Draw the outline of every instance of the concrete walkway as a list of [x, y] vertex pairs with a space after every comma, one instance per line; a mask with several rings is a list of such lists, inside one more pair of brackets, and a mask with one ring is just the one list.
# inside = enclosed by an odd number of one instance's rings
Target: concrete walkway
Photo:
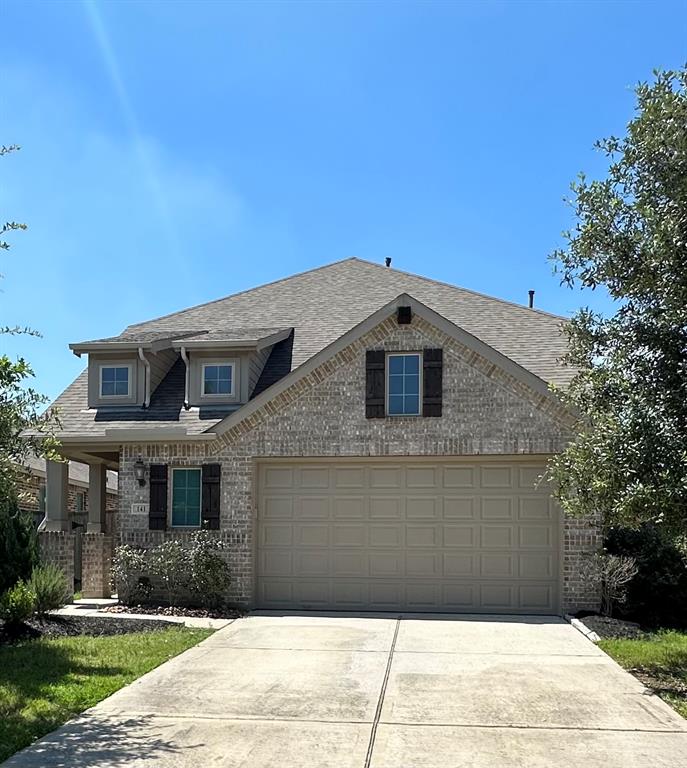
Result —
[[395, 616], [388, 614], [357, 616], [279, 615], [264, 613], [238, 620], [199, 645], [128, 686], [6, 763], [6, 767], [195, 768], [206, 765], [237, 768], [537, 768], [564, 765], [568, 768], [675, 768], [687, 764], [687, 723], [566, 622], [539, 617]]
[[121, 619], [146, 619], [164, 621], [180, 624], [188, 627], [221, 629], [232, 623], [235, 619], [222, 619], [199, 617], [170, 616], [154, 614], [114, 613], [105, 611], [101, 609], [119, 604], [116, 599], [80, 599], [52, 613], [63, 616], [92, 616]]

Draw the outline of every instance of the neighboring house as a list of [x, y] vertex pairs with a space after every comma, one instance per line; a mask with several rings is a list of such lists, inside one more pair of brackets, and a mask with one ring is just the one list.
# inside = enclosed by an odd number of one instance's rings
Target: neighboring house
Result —
[[[154, 320], [129, 326], [120, 336], [71, 344], [74, 354], [88, 356], [88, 367], [58, 399], [64, 455], [91, 464], [91, 477], [102, 486], [102, 467], [118, 470], [120, 498], [117, 541], [147, 546], [203, 528], [219, 532], [232, 568], [231, 600], [242, 605], [276, 609], [323, 609], [551, 613], [596, 607], [598, 596], [579, 576], [580, 558], [599, 547], [598, 530], [592, 522], [564, 520], [545, 486], [537, 483], [549, 456], [561, 450], [570, 438], [573, 420], [548, 385], [566, 386], [573, 373], [558, 362], [566, 348], [560, 317], [362, 260], [348, 259]], [[59, 532], [68, 530], [63, 508], [50, 508], [45, 551], [59, 551]], [[108, 538], [90, 539], [97, 561], [106, 569]], [[97, 510], [88, 526], [98, 532]], [[55, 470], [54, 481], [61, 486], [65, 477]]]
[[[20, 494], [19, 507], [33, 514], [37, 528], [45, 517], [46, 505], [46, 463], [44, 459], [29, 457], [21, 466], [21, 476], [19, 486]], [[88, 466], [71, 460], [68, 469], [68, 510], [74, 525], [86, 529], [88, 515], [89, 473]], [[112, 534], [118, 503], [118, 479], [116, 471], [107, 471], [106, 498], [107, 532]]]

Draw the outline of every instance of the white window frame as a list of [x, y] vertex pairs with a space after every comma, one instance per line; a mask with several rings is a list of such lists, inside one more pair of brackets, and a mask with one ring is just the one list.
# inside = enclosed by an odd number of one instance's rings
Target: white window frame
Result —
[[[421, 351], [407, 350], [409, 351], [401, 351], [389, 352], [386, 354], [385, 367], [385, 412], [388, 417], [393, 418], [416, 418], [422, 416], [423, 391], [423, 355]], [[393, 357], [403, 357], [412, 355], [418, 357], [418, 371], [419, 375], [418, 396], [418, 412], [413, 414], [405, 413], [389, 413], [389, 383], [390, 371], [389, 360]]]
[[[203, 520], [202, 513], [203, 509], [202, 505], [203, 501], [202, 496], [202, 466], [178, 466], [176, 467], [170, 467], [171, 475], [168, 492], [169, 496], [168, 503], [168, 522], [170, 527], [179, 530], [195, 530], [202, 529]], [[199, 521], [198, 525], [174, 525], [173, 520], [174, 478], [174, 472], [179, 471], [197, 470], [200, 474], [200, 478]]]
[[[227, 399], [236, 397], [236, 377], [238, 369], [237, 361], [234, 359], [219, 359], [217, 360], [208, 360], [202, 363], [201, 367], [200, 388], [200, 399]], [[210, 393], [206, 394], [204, 390], [205, 380], [205, 371], [207, 367], [216, 367], [218, 366], [227, 366], [231, 367], [231, 391], [228, 393]]]
[[[104, 362], [99, 364], [99, 387], [98, 394], [100, 400], [128, 400], [132, 398], [132, 378], [133, 365], [130, 363], [110, 363]], [[104, 395], [102, 390], [103, 382], [103, 369], [107, 368], [126, 368], [128, 372], [127, 385], [127, 395]]]

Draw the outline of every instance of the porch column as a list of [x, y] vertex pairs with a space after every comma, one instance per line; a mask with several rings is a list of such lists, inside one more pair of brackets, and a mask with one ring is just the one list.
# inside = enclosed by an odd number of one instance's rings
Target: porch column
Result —
[[104, 533], [106, 529], [106, 490], [107, 474], [106, 465], [99, 463], [91, 463], [89, 467], [88, 517], [87, 529], [87, 533]]
[[60, 531], [71, 532], [71, 522], [68, 507], [68, 492], [69, 466], [68, 462], [46, 461], [46, 511], [44, 524], [41, 529], [47, 531]]

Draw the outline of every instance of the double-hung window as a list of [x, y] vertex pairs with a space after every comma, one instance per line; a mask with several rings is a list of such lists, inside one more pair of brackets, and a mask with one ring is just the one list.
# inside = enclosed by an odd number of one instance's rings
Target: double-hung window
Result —
[[172, 518], [171, 523], [173, 527], [199, 527], [201, 520], [201, 468], [172, 468]]
[[203, 364], [202, 375], [202, 390], [203, 396], [232, 396], [234, 393], [234, 366], [232, 363], [220, 364]]
[[389, 354], [387, 360], [387, 412], [389, 416], [411, 415], [415, 416], [420, 415], [421, 391], [421, 353], [404, 353], [402, 354]]
[[130, 391], [131, 367], [127, 365], [115, 366], [100, 366], [100, 396], [104, 398], [111, 397], [129, 397]]

